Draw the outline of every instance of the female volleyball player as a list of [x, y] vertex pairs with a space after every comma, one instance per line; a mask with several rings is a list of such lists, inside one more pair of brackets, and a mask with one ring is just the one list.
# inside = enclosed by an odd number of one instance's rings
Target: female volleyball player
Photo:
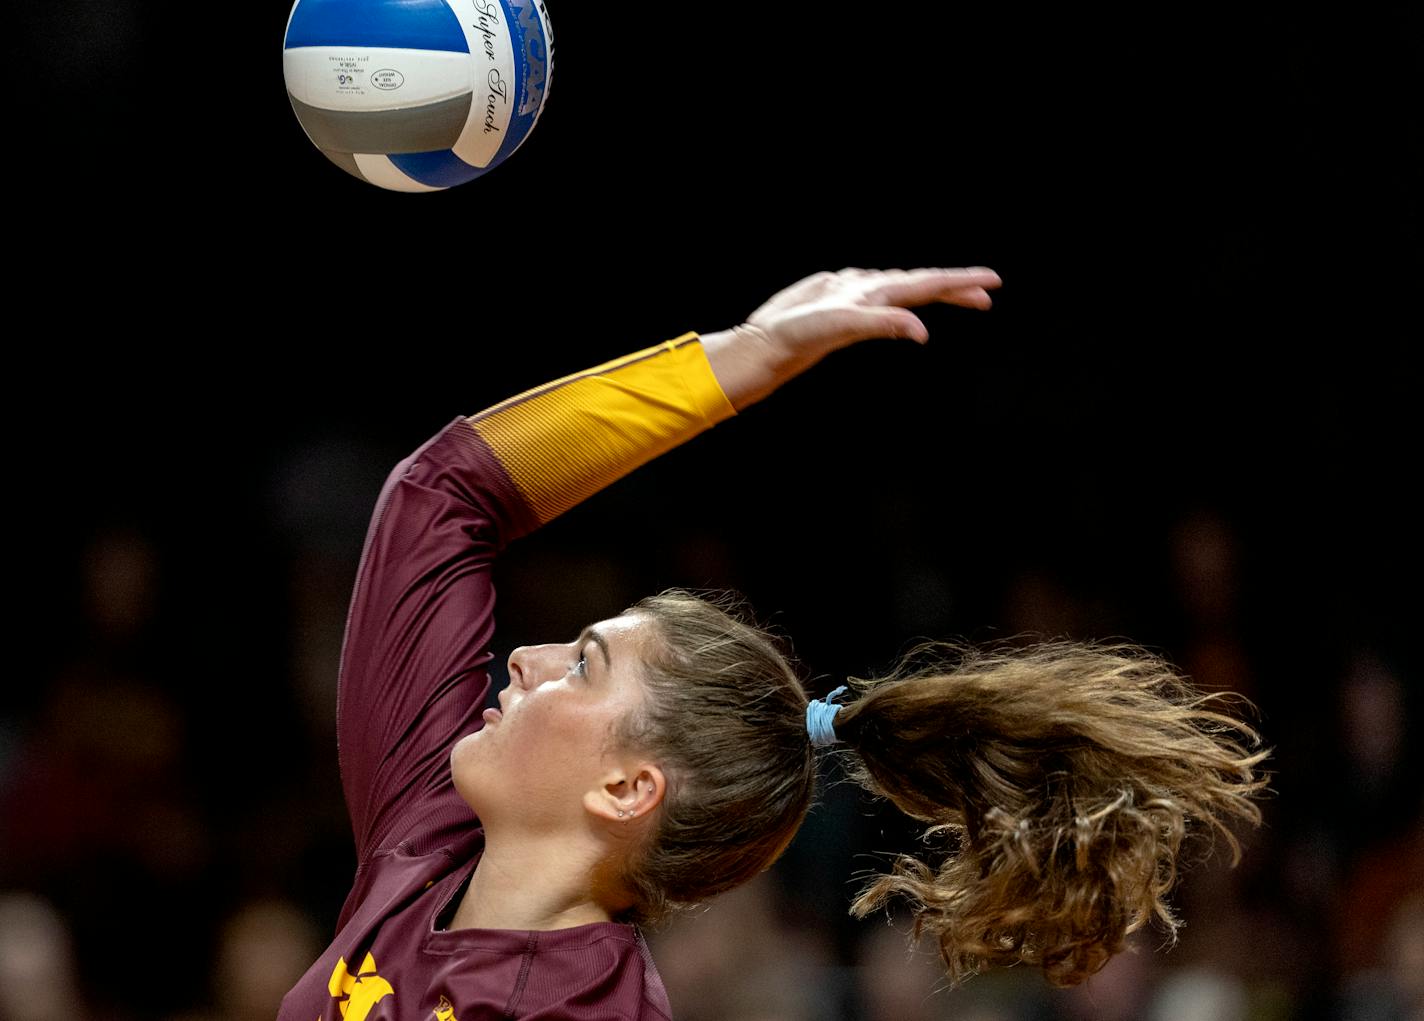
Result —
[[567, 641], [516, 648], [499, 708], [484, 710], [493, 626], [490, 565], [504, 547], [640, 465], [759, 400], [833, 350], [873, 337], [928, 337], [910, 307], [939, 302], [986, 309], [999, 278], [988, 269], [848, 270], [811, 276], [778, 293], [734, 329], [701, 337], [693, 332], [528, 391], [471, 417], [457, 417], [393, 469], [380, 493], [362, 553], [340, 659], [338, 755], [360, 863], [329, 948], [284, 999], [280, 1020], [668, 1019], [669, 1003], [639, 928], [754, 878], [785, 850], [813, 799], [816, 747], [842, 741], [865, 784], [913, 816], [961, 837], [959, 851], [937, 870], [904, 858], [853, 904], [862, 915], [893, 895], [908, 896], [955, 977], [994, 963], [1035, 962], [1057, 983], [1081, 981], [1123, 945], [1124, 935], [1151, 917], [1174, 924], [1164, 900], [1187, 823], [1222, 829], [1231, 816], [1256, 819], [1253, 732], [1196, 697], [1166, 665], [1139, 650], [1058, 643], [1015, 652], [970, 651], [952, 663], [890, 679], [854, 682], [860, 697], [845, 706], [809, 698], [768, 637], [710, 603], [676, 591], [649, 598]]

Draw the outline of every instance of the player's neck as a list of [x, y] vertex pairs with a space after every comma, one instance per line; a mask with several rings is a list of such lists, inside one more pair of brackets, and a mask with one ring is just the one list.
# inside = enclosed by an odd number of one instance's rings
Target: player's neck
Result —
[[485, 849], [452, 917], [448, 929], [481, 928], [544, 930], [567, 928], [588, 923], [612, 921], [610, 913], [596, 901], [590, 888], [591, 867], [563, 841], [520, 841], [510, 844], [490, 840], [487, 832]]

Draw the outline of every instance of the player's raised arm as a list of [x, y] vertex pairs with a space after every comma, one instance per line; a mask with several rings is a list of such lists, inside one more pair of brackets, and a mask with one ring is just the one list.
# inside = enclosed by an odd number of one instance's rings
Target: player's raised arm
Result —
[[924, 325], [907, 307], [940, 302], [988, 309], [988, 291], [1001, 283], [993, 270], [977, 269], [857, 270], [818, 273], [783, 289], [756, 309], [743, 324], [699, 337], [695, 332], [527, 391], [468, 419], [522, 492], [540, 525], [648, 461], [764, 397], [832, 351], [866, 339], [892, 337], [928, 338]]

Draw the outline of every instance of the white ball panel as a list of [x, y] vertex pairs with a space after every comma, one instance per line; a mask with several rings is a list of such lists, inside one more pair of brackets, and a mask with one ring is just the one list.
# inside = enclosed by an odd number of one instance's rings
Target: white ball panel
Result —
[[384, 111], [424, 105], [470, 93], [477, 83], [472, 80], [473, 71], [481, 70], [469, 54], [447, 51], [370, 47], [342, 47], [314, 46], [283, 50], [283, 69], [288, 89], [299, 101], [323, 109], [354, 111]]
[[354, 158], [358, 167], [367, 180], [383, 188], [406, 192], [428, 192], [444, 190], [415, 181], [398, 169], [386, 155], [355, 154]]

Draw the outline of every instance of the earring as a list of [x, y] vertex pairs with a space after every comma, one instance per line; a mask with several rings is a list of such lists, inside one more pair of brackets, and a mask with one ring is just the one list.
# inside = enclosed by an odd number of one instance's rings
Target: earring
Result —
[[625, 816], [626, 812], [623, 810], [619, 810], [617, 815], [621, 818]]

